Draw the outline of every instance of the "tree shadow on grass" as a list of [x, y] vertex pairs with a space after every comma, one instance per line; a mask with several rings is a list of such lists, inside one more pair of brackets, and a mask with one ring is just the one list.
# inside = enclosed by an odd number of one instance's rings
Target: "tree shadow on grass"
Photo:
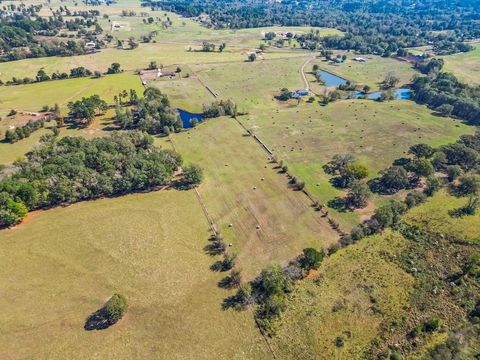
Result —
[[102, 330], [106, 329], [112, 325], [114, 325], [113, 324], [108, 317], [106, 309], [103, 307], [93, 313], [87, 318], [85, 323], [84, 325], [84, 329], [88, 331], [97, 330]]
[[339, 212], [345, 212], [350, 211], [350, 210], [346, 203], [345, 199], [337, 197], [336, 197], [333, 199], [329, 200], [327, 204], [330, 208], [334, 209]]

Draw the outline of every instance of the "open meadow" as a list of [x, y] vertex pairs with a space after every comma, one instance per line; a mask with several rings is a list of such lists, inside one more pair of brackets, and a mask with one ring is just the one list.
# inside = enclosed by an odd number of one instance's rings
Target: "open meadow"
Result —
[[[378, 90], [382, 82], [388, 74], [392, 74], [398, 78], [400, 87], [410, 83], [415, 73], [413, 69], [409, 63], [373, 55], [356, 55], [346, 53], [347, 59], [344, 63], [338, 64], [332, 64], [324, 60], [318, 59], [312, 61], [306, 69], [307, 72], [311, 71], [313, 65], [318, 65], [319, 69], [336, 75], [346, 80], [363, 85], [368, 85], [372, 91]], [[355, 57], [362, 57], [366, 59], [366, 62], [362, 62], [351, 60]], [[308, 80], [315, 81], [313, 75], [310, 75]]]
[[[240, 313], [221, 311], [221, 301], [228, 293], [215, 285], [223, 276], [208, 269], [212, 261], [202, 250], [209, 236], [208, 225], [192, 191], [167, 190], [153, 193], [134, 195], [79, 204], [32, 214], [25, 223], [0, 233], [0, 257], [2, 264], [0, 271], [0, 286], [2, 290], [0, 324], [3, 334], [0, 340], [0, 359], [46, 358], [51, 359], [121, 359], [144, 358], [194, 359], [229, 358], [240, 359], [269, 358], [264, 342], [255, 326], [249, 312]], [[87, 317], [103, 305], [106, 299], [118, 291], [129, 298], [129, 314], [111, 329], [100, 331], [85, 331], [83, 327]]]
[[469, 84], [476, 85], [480, 85], [480, 43], [471, 44], [474, 46], [474, 50], [470, 52], [451, 55], [445, 56], [442, 57], [445, 62], [444, 66], [443, 71], [450, 72], [454, 73], [458, 78], [460, 80]]
[[[341, 25], [341, 20], [358, 10], [347, 1], [338, 16], [322, 23], [345, 31], [325, 27], [265, 25], [261, 22], [285, 16], [274, 11], [261, 18], [264, 9], [251, 14], [204, 8], [197, 18], [142, 6], [140, 0], [118, 0], [108, 4], [73, 0], [3, 1], [0, 22], [20, 4], [41, 5], [38, 15], [42, 20], [58, 14], [66, 21], [78, 19], [79, 27], [64, 23], [49, 34], [36, 29], [34, 40], [101, 42], [69, 54], [89, 53], [85, 55], [26, 58], [10, 61], [0, 52], [0, 359], [373, 360], [473, 359], [480, 354], [480, 343], [459, 354], [429, 357], [439, 344], [447, 346], [455, 336], [478, 343], [478, 323], [473, 328], [474, 306], [480, 307], [477, 265], [471, 255], [480, 253], [480, 215], [466, 213], [469, 196], [455, 197], [446, 190], [462, 185], [462, 175], [470, 176], [471, 201], [477, 196], [478, 159], [473, 159], [479, 137], [464, 138], [448, 155], [433, 148], [456, 142], [463, 135], [474, 135], [478, 128], [453, 106], [429, 108], [412, 100], [347, 99], [346, 91], [334, 92], [315, 79], [313, 67], [377, 91], [388, 74], [399, 78], [394, 88], [417, 89], [412, 81], [420, 73], [409, 63], [396, 60], [396, 50], [413, 43], [410, 33], [418, 31], [419, 43], [427, 44], [423, 29], [399, 27], [402, 35], [377, 33], [379, 17], [389, 16], [377, 9], [361, 15], [372, 20], [369, 37], [358, 31], [363, 24]], [[480, 85], [480, 45], [470, 52], [444, 56], [444, 71], [453, 72], [464, 83]], [[123, 294], [129, 307], [118, 322], [109, 323], [106, 329], [87, 331], [86, 318], [107, 308], [102, 308], [113, 294]], [[350, 164], [365, 165], [369, 175], [352, 176], [347, 188], [340, 189], [324, 167], [336, 154], [351, 154], [356, 159], [338, 166], [337, 173], [343, 176]], [[397, 159], [405, 158], [403, 187], [372, 193], [369, 181], [376, 178]], [[84, 67], [100, 76], [39, 81], [22, 85], [3, 84], [13, 79], [36, 78], [39, 69], [48, 74]], [[284, 25], [297, 24], [304, 2], [261, 1], [263, 8], [291, 6], [292, 15]], [[204, 116], [204, 121], [183, 129], [174, 109]], [[167, 1], [188, 14], [202, 8], [201, 2]], [[343, 63], [326, 62], [324, 49], [347, 57]], [[105, 102], [86, 98], [70, 111], [68, 104], [97, 94]], [[105, 75], [112, 63], [120, 63], [120, 73]], [[414, 155], [408, 152], [413, 144], [427, 144]], [[428, 330], [428, 320], [441, 318], [433, 331]], [[223, 2], [240, 10], [246, 1]], [[417, 190], [407, 210], [406, 192]], [[348, 196], [365, 197], [336, 207]], [[425, 87], [434, 86], [434, 74], [425, 79]], [[44, 142], [42, 152], [24, 155]], [[118, 93], [136, 90], [118, 101]], [[28, 120], [44, 120], [43, 128]], [[364, 193], [352, 195], [354, 184]], [[67, 136], [96, 140], [87, 143]], [[457, 91], [474, 103], [467, 91]], [[456, 172], [447, 185], [447, 172]], [[460, 36], [440, 31], [430, 34]], [[59, 111], [44, 109], [59, 104]], [[308, 13], [321, 15], [309, 6]], [[415, 48], [420, 55], [427, 47]]]
[[[292, 173], [307, 183], [306, 187], [320, 202], [325, 203], [344, 193], [331, 185], [329, 175], [325, 174], [323, 167], [336, 154], [350, 153], [369, 168], [371, 178], [375, 177], [379, 171], [389, 166], [393, 160], [404, 157], [410, 145], [421, 142], [436, 146], [454, 141], [462, 134], [471, 133], [474, 129], [453, 119], [436, 117], [427, 109], [410, 101], [398, 101], [381, 103], [370, 100], [343, 100], [324, 107], [317, 104], [302, 103], [297, 106], [281, 106], [275, 111], [257, 113], [253, 112], [240, 118], [244, 125], [255, 132], [262, 140], [266, 142], [277, 158], [286, 162]], [[366, 208], [367, 213], [360, 211], [337, 214], [340, 221], [348, 228], [357, 223], [363, 215], [367, 215], [370, 210]]]

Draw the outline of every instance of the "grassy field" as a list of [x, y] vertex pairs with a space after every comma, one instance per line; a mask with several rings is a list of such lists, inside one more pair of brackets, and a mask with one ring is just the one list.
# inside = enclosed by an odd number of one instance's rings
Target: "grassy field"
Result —
[[442, 57], [444, 59], [445, 63], [443, 71], [450, 72], [454, 73], [461, 81], [474, 85], [480, 85], [480, 44], [476, 42], [474, 50], [470, 52], [451, 55], [446, 56]]
[[[380, 333], [380, 329], [387, 318], [391, 321], [403, 317], [409, 304], [409, 296], [413, 283], [413, 278], [402, 270], [390, 259], [399, 254], [407, 246], [407, 242], [401, 235], [389, 231], [384, 234], [364, 239], [360, 242], [339, 251], [326, 259], [316, 273], [306, 280], [297, 285], [288, 302], [286, 311], [277, 324], [277, 334], [272, 341], [275, 352], [281, 359], [357, 359], [366, 358], [364, 352], [369, 349], [370, 344]], [[335, 346], [337, 337], [344, 338], [344, 346]]]
[[467, 198], [457, 198], [447, 194], [445, 191], [441, 191], [432, 198], [431, 198], [424, 204], [411, 210], [405, 218], [406, 222], [413, 225], [417, 225], [427, 229], [433, 233], [444, 234], [446, 237], [450, 235], [463, 240], [475, 243], [480, 244], [480, 212], [473, 216], [466, 216], [461, 218], [449, 216], [449, 211], [458, 209], [466, 205], [468, 200]]
[[307, 246], [326, 247], [337, 239], [338, 235], [331, 229], [326, 220], [313, 210], [304, 195], [288, 188], [286, 176], [279, 173], [268, 160], [268, 156], [260, 148], [251, 137], [244, 136], [245, 132], [232, 118], [213, 119], [190, 131], [175, 135], [173, 139], [177, 149], [187, 161], [195, 162], [205, 169], [205, 180], [199, 188], [209, 212], [225, 239], [226, 243], [232, 243], [233, 251], [239, 253], [239, 264], [248, 278], [256, 275], [260, 269], [273, 261], [285, 262], [294, 258]]
[[[392, 59], [373, 55], [362, 56], [369, 60], [364, 63], [351, 60], [356, 55], [347, 54], [347, 60], [342, 64], [330, 65], [325, 60], [317, 59], [310, 64], [305, 71], [311, 71], [313, 65], [318, 64], [320, 69], [337, 75], [345, 79], [359, 84], [368, 85], [373, 91], [379, 89], [379, 85], [385, 78], [387, 74], [391, 73], [400, 79], [399, 86], [409, 83], [415, 73], [410, 64]], [[312, 75], [310, 79], [315, 80]]]
[[67, 110], [67, 106], [68, 102], [77, 100], [84, 97], [96, 94], [109, 103], [113, 103], [113, 97], [123, 90], [135, 89], [140, 96], [143, 92], [143, 87], [138, 76], [127, 72], [125, 73], [105, 76], [99, 79], [81, 78], [43, 82], [25, 85], [5, 86], [0, 86], [0, 115], [4, 116], [12, 109], [19, 111], [35, 112], [39, 111], [43, 105], [53, 106], [55, 103], [59, 104], [64, 114]]
[[[217, 287], [216, 283], [222, 276], [209, 270], [211, 259], [202, 251], [209, 235], [208, 226], [193, 193], [171, 190], [88, 202], [31, 215], [24, 225], [0, 233], [0, 287], [2, 288], [0, 326], [4, 330], [0, 342], [0, 359], [131, 359], [136, 358], [203, 359], [220, 358], [243, 359], [269, 359], [264, 343], [249, 313], [224, 312], [220, 309], [221, 301], [229, 293]], [[86, 317], [99, 308], [115, 291], [125, 295], [129, 303], [128, 315], [108, 330], [87, 332], [83, 328]]]
[[225, 99], [233, 99], [241, 111], [250, 111], [261, 112], [265, 109], [277, 108], [277, 103], [274, 98], [281, 88], [285, 87], [293, 89], [302, 88], [302, 82], [299, 71], [302, 65], [308, 58], [304, 56], [290, 59], [278, 59], [274, 60], [258, 61], [251, 63], [246, 62], [225, 64], [218, 65], [214, 64], [206, 64], [192, 65], [191, 67], [194, 73], [206, 84], [210, 86]]
[[[330, 177], [325, 174], [322, 168], [335, 154], [350, 153], [370, 168], [372, 178], [379, 171], [389, 166], [392, 161], [405, 155], [410, 145], [418, 143], [426, 143], [435, 146], [455, 141], [461, 134], [473, 132], [474, 129], [452, 119], [436, 117], [426, 108], [409, 101], [400, 101], [381, 103], [368, 100], [347, 100], [330, 104], [324, 107], [318, 105], [302, 103], [298, 106], [280, 106], [277, 111], [254, 113], [242, 117], [241, 121], [249, 128], [254, 129], [255, 133], [270, 146], [279, 159], [285, 160], [292, 172], [306, 182], [308, 188], [320, 201], [325, 203], [330, 199], [343, 194], [329, 184]], [[363, 214], [359, 212], [340, 214], [346, 226], [355, 224]]]

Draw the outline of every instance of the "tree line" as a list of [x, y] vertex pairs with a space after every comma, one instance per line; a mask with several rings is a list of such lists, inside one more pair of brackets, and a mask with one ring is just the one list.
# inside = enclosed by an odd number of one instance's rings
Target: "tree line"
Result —
[[434, 50], [444, 53], [471, 50], [464, 41], [480, 37], [480, 30], [474, 19], [478, 18], [480, 11], [473, 1], [453, 2], [440, 2], [433, 0], [422, 1], [406, 0], [400, 5], [395, 0], [365, 1], [354, 1], [342, 0], [333, 2], [326, 0], [307, 0], [299, 1], [289, 0], [278, 2], [260, 2], [253, 0], [244, 1], [236, 0], [161, 0], [143, 0], [142, 5], [175, 12], [187, 17], [198, 17], [202, 14], [207, 14], [209, 18], [208, 22], [202, 21], [208, 26], [216, 28], [251, 28], [280, 25], [285, 26], [310, 26], [335, 28], [345, 32], [345, 36], [330, 36], [322, 39], [314, 34], [308, 38], [300, 37], [300, 43], [309, 48], [321, 45], [328, 48], [355, 50], [362, 53], [373, 53], [387, 56], [405, 48], [430, 44], [434, 43]]
[[133, 131], [131, 132], [114, 132], [110, 136], [88, 140], [78, 137], [66, 137], [59, 139], [52, 135], [43, 135], [40, 145], [26, 155], [26, 159], [15, 162], [14, 171], [9, 175], [4, 175], [0, 183], [0, 227], [15, 225], [31, 210], [73, 203], [80, 201], [141, 191], [150, 191], [170, 182], [174, 173], [182, 163], [181, 157], [175, 152], [154, 147], [152, 137], [142, 132]]

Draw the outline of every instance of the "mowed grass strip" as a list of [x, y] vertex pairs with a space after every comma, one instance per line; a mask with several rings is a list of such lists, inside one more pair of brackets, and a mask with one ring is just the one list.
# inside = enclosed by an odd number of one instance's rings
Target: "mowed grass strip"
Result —
[[[166, 190], [147, 194], [139, 194], [78, 204], [32, 214], [18, 228], [0, 231], [0, 288], [2, 289], [0, 327], [5, 330], [0, 340], [0, 359], [46, 358], [51, 359], [227, 359], [270, 359], [269, 355], [249, 312], [221, 311], [221, 301], [230, 293], [216, 286], [222, 275], [208, 270], [213, 260], [202, 252], [209, 235], [209, 227], [193, 193], [189, 191]], [[123, 320], [106, 330], [86, 332], [83, 328], [86, 317], [101, 307], [113, 293], [122, 293], [127, 299], [130, 308]]]
[[326, 247], [337, 240], [338, 234], [332, 230], [325, 219], [312, 209], [304, 194], [288, 188], [286, 175], [278, 173], [273, 164], [267, 160], [268, 156], [251, 137], [245, 135], [245, 131], [231, 118], [219, 118], [210, 120], [196, 128], [173, 136], [175, 146], [187, 162], [195, 162], [205, 169], [205, 179], [199, 189], [207, 208], [224, 238], [227, 244], [232, 243], [232, 251], [238, 254], [239, 265], [247, 278], [255, 277], [260, 269], [272, 262], [287, 262], [300, 254], [303, 248], [311, 246], [317, 248]]
[[[272, 341], [274, 349], [279, 358], [290, 359], [363, 359], [371, 343], [380, 333], [384, 320], [394, 321], [402, 318], [409, 304], [414, 279], [389, 259], [399, 254], [407, 245], [407, 241], [398, 233], [386, 231], [385, 234], [373, 236], [341, 250], [325, 259], [318, 271], [308, 279], [297, 284], [287, 303], [287, 309], [277, 324], [277, 334]], [[343, 339], [343, 345], [337, 345], [337, 337]]]

